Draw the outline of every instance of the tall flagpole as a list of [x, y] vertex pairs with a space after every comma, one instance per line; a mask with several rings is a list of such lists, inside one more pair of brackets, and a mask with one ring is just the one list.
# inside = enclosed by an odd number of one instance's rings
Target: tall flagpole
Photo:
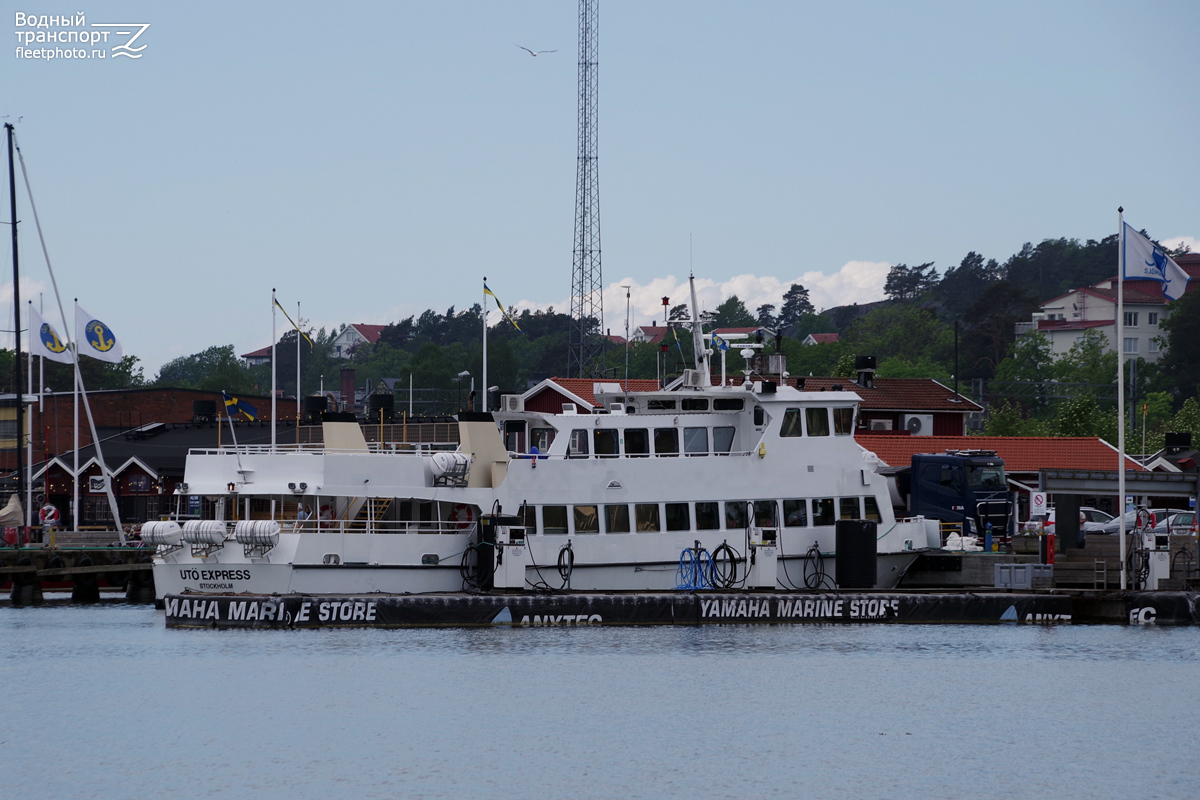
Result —
[[[487, 296], [485, 291], [482, 297], [482, 316], [483, 324], [482, 339], [483, 345], [482, 358], [483, 405], [480, 410], [487, 411], [488, 391], [487, 348]], [[484, 284], [486, 288], [486, 276], [484, 276]]]
[[1121, 567], [1120, 580], [1120, 587], [1122, 591], [1128, 588], [1127, 581], [1125, 510], [1126, 483], [1125, 478], [1124, 368], [1123, 331], [1123, 284], [1125, 269], [1125, 227], [1123, 221], [1123, 207], [1119, 207], [1119, 265], [1116, 318], [1115, 323], [1115, 347], [1118, 357], [1118, 440], [1119, 444], [1118, 481], [1118, 507], [1120, 511], [1119, 534], [1119, 554]]
[[301, 335], [298, 325], [300, 318], [300, 304], [298, 300], [297, 305], [296, 342], [296, 382], [297, 386], [296, 397], [296, 414], [297, 424], [301, 416], [301, 363], [300, 359], [301, 353], [300, 345]]
[[271, 453], [276, 450], [276, 427], [275, 422], [277, 418], [276, 411], [277, 402], [276, 397], [276, 319], [275, 308], [276, 304], [275, 291], [273, 287], [271, 309], [272, 315], [271, 358], [272, 365], [271, 370]]
[[[74, 487], [73, 491], [72, 520], [76, 531], [80, 530], [80, 518], [79, 455], [80, 442], [79, 431], [79, 398], [80, 376], [78, 341], [78, 331], [76, 331], [73, 355], [73, 372], [74, 380], [73, 403], [73, 473], [74, 477], [73, 482]], [[78, 301], [75, 297], [75, 313], [73, 319], [78, 320]]]

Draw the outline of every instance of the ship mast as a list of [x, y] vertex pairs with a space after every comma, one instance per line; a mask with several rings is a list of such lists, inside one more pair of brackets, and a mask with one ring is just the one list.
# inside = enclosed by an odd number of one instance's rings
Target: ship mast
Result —
[[[16, 473], [17, 479], [16, 494], [19, 500], [25, 495], [24, 461], [23, 452], [24, 440], [23, 410], [24, 396], [21, 389], [21, 366], [22, 362], [18, 248], [17, 221], [13, 144], [14, 129], [12, 123], [6, 123], [11, 225], [13, 275], [13, 290], [15, 357], [14, 362], [14, 392], [16, 399]], [[21, 524], [18, 528], [15, 547], [20, 548], [20, 541], [26, 525], [27, 520], [23, 512]]]

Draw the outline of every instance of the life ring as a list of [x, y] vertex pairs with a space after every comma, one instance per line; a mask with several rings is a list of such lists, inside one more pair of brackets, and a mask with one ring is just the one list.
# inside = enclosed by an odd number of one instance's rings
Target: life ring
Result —
[[58, 510], [53, 504], [47, 503], [41, 506], [39, 513], [39, 517], [40, 521], [43, 526], [53, 526], [57, 525], [60, 519], [60, 515]]
[[325, 529], [329, 528], [331, 524], [332, 509], [330, 505], [323, 505], [319, 508], [318, 515], [318, 523], [320, 528]]
[[456, 524], [457, 528], [461, 530], [466, 529], [472, 525], [474, 521], [474, 512], [471, 506], [463, 504], [456, 504], [453, 508], [450, 515], [450, 521]]

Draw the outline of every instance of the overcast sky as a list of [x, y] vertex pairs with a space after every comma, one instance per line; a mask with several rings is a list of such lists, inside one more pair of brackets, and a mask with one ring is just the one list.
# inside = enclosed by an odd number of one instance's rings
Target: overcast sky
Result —
[[[577, 150], [577, 3], [569, 2], [231, 3], [100, 2], [73, 7], [36, 0], [8, 5], [9, 48], [0, 50], [0, 114], [16, 125], [60, 291], [106, 322], [152, 378], [165, 361], [222, 343], [246, 353], [271, 342], [270, 291], [316, 326], [392, 322], [410, 315], [480, 302], [483, 276], [506, 305], [569, 310]], [[1117, 231], [1116, 207], [1156, 238], [1200, 246], [1200, 2], [730, 2], [601, 0], [599, 16], [599, 173], [606, 326], [621, 334], [625, 323], [624, 283], [633, 287], [633, 326], [661, 319], [661, 296], [682, 303], [689, 268], [709, 309], [734, 292], [752, 309], [802, 282], [818, 308], [879, 300], [889, 264], [934, 262], [940, 272], [973, 250], [998, 260], [1047, 237], [1101, 238]], [[105, 59], [18, 58], [16, 32], [112, 31]], [[23, 188], [18, 201], [23, 300], [44, 291], [48, 319], [59, 321]], [[15, 8], [32, 15], [84, 12], [84, 28], [17, 28]], [[147, 23], [137, 60], [111, 54], [123, 37], [103, 23]], [[515, 45], [558, 52], [532, 57]], [[11, 321], [11, 274], [4, 297]]]

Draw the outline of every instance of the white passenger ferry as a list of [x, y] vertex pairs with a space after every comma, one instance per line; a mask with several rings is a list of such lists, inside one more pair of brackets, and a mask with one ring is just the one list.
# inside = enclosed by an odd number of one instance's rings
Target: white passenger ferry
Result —
[[[877, 459], [853, 440], [859, 397], [851, 391], [808, 391], [766, 380], [748, 380], [742, 385], [711, 385], [708, 351], [698, 325], [692, 335], [699, 367], [672, 389], [626, 393], [619, 383], [596, 383], [595, 395], [602, 412], [550, 414], [520, 410], [460, 415], [457, 450], [421, 450], [390, 443], [367, 443], [359, 423], [327, 414], [322, 445], [228, 447], [194, 450], [188, 454], [183, 493], [211, 498], [212, 518], [147, 522], [142, 539], [157, 546], [154, 575], [158, 597], [177, 593], [333, 594], [458, 592], [466, 590], [534, 590], [633, 591], [718, 588], [799, 590], [851, 585], [861, 588], [893, 588], [922, 550], [940, 546], [938, 526], [932, 519], [895, 519], [885, 478], [876, 472]], [[838, 540], [854, 533], [858, 554], [865, 548], [873, 578], [839, 576]]]

